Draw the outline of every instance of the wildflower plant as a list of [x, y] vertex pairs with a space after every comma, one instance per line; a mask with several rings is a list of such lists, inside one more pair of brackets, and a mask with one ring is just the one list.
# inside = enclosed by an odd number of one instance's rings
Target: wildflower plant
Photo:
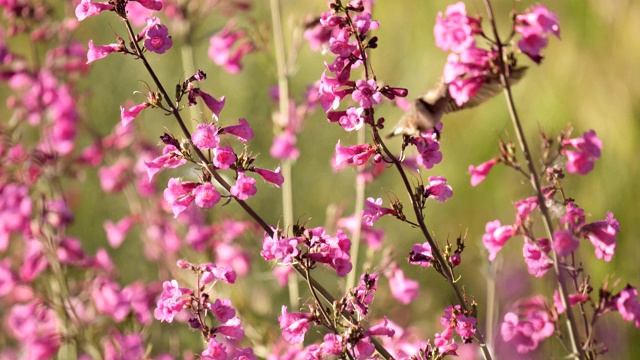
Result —
[[[374, 0], [330, 1], [325, 11], [309, 19], [292, 34], [287, 51], [280, 0], [270, 0], [271, 34], [250, 14], [251, 0], [146, 0], [74, 1], [73, 19], [53, 20], [54, 8], [44, 1], [22, 1], [1, 3], [5, 19], [2, 35], [7, 40], [26, 34], [34, 44], [30, 58], [2, 43], [3, 78], [13, 93], [6, 101], [13, 116], [0, 126], [0, 298], [7, 338], [0, 341], [2, 358], [161, 359], [186, 358], [215, 359], [376, 359], [513, 358], [546, 352], [558, 357], [595, 360], [609, 350], [597, 331], [602, 316], [611, 311], [640, 328], [640, 304], [637, 288], [593, 274], [581, 259], [586, 255], [608, 264], [614, 258], [622, 226], [612, 212], [592, 216], [572, 197], [565, 178], [593, 172], [605, 146], [593, 129], [576, 136], [571, 125], [554, 136], [539, 130], [540, 152], [531, 151], [511, 89], [528, 68], [542, 64], [549, 40], [560, 39], [560, 19], [542, 3], [514, 10], [510, 16], [494, 13], [490, 0], [484, 0], [485, 15], [470, 15], [464, 2], [453, 4], [437, 14], [433, 31], [436, 46], [448, 54], [442, 70], [443, 106], [459, 109], [476, 106], [502, 91], [517, 141], [499, 139], [496, 155], [469, 170], [471, 187], [478, 187], [504, 166], [532, 185], [526, 196], [513, 202], [515, 220], [497, 219], [487, 210], [484, 235], [474, 240], [461, 233], [454, 242], [431, 229], [433, 208], [446, 206], [455, 193], [451, 182], [437, 171], [446, 156], [440, 145], [456, 137], [436, 117], [433, 127], [402, 136], [400, 144], [381, 136], [392, 126], [380, 115], [388, 105], [406, 106], [409, 91], [400, 84], [386, 84], [371, 54], [388, 46], [375, 33], [385, 25], [374, 17]], [[316, 110], [324, 112], [325, 127], [345, 130], [332, 144], [331, 177], [355, 171], [355, 208], [350, 216], [336, 209], [322, 227], [317, 216], [298, 210], [294, 223], [292, 175], [295, 162], [306, 154], [297, 146], [306, 121]], [[272, 61], [278, 84], [269, 93], [278, 106], [273, 112], [274, 135], [257, 130], [260, 119], [227, 116], [234, 96], [196, 67], [188, 55], [210, 10], [224, 15], [226, 22], [209, 31], [207, 55], [212, 63], [232, 75], [244, 72], [246, 56], [260, 53]], [[120, 118], [104, 137], [81, 104], [88, 100], [76, 84], [93, 66], [121, 55], [138, 68], [145, 93], [136, 92], [136, 104], [117, 93]], [[502, 307], [488, 299], [485, 305], [466, 285], [474, 281], [463, 268], [476, 272], [479, 266], [468, 260], [469, 244], [482, 245], [486, 262], [493, 269], [511, 244], [521, 240], [523, 266], [531, 276], [548, 281], [547, 293], [532, 291]], [[88, 176], [96, 177], [101, 190], [113, 198], [124, 198], [127, 216], [104, 221], [102, 229], [109, 251], [72, 236], [77, 186]], [[377, 303], [406, 306], [419, 300], [427, 282], [410, 278], [434, 273], [446, 287], [448, 305], [438, 310], [441, 320], [418, 330], [419, 319], [393, 319], [394, 311]], [[139, 239], [145, 262], [158, 276], [120, 284], [129, 268], [115, 265], [111, 255], [129, 238]], [[263, 279], [267, 276], [289, 290], [289, 304], [269, 297], [253, 302], [231, 296], [239, 279]], [[289, 92], [304, 38], [323, 68], [299, 101]], [[72, 40], [79, 23], [109, 17], [111, 44], [89, 39], [86, 47]], [[273, 205], [269, 214], [257, 211], [265, 182], [283, 193], [282, 216]], [[158, 72], [158, 63], [181, 46], [184, 67], [167, 76]], [[412, 245], [406, 248], [378, 226], [386, 220], [412, 234]], [[197, 340], [191, 343], [173, 335], [163, 344], [157, 341], [157, 331], [169, 325]], [[399, 188], [366, 187], [381, 177], [399, 179]], [[139, 123], [141, 117], [153, 117], [152, 138]], [[497, 21], [508, 21], [511, 30], [506, 38], [498, 30]], [[243, 210], [243, 217], [225, 214], [231, 205]], [[272, 141], [269, 151], [260, 154], [258, 141]], [[268, 263], [261, 274], [252, 258]], [[426, 112], [434, 105], [418, 99]], [[318, 203], [326, 197], [307, 193]], [[560, 347], [548, 344], [555, 335]], [[265, 304], [277, 310], [264, 312]], [[39, 58], [39, 46], [47, 51]]]

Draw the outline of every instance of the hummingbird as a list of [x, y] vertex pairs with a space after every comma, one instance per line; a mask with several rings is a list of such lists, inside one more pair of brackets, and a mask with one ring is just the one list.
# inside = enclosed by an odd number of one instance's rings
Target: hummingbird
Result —
[[[436, 125], [440, 122], [444, 114], [459, 111], [477, 106], [497, 95], [502, 89], [499, 75], [495, 74], [487, 77], [476, 95], [470, 98], [467, 102], [460, 106], [455, 101], [451, 96], [449, 90], [449, 86], [441, 77], [435, 86], [413, 102], [408, 109], [399, 120], [397, 124], [387, 136], [389, 138], [399, 135], [413, 136], [417, 136], [421, 133], [432, 129], [436, 129]], [[517, 83], [525, 74], [527, 67], [520, 67], [512, 70], [509, 75], [509, 81], [512, 85]], [[435, 134], [439, 136], [437, 129]]]

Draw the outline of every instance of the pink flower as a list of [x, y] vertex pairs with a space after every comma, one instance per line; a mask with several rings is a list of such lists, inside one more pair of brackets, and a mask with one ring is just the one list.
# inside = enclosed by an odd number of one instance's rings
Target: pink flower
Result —
[[351, 54], [357, 50], [357, 43], [349, 43], [350, 36], [350, 32], [346, 28], [341, 30], [329, 39], [329, 51], [334, 54], [339, 56], [341, 58], [349, 58]]
[[172, 38], [168, 34], [168, 28], [164, 25], [160, 24], [156, 24], [147, 31], [145, 40], [144, 44], [147, 50], [154, 52], [158, 54], [163, 54], [172, 47]]
[[239, 118], [239, 125], [230, 126], [220, 129], [219, 133], [228, 133], [238, 137], [238, 140], [244, 143], [250, 140], [254, 137], [254, 133], [249, 124], [247, 120], [243, 118]]
[[572, 201], [568, 201], [566, 205], [566, 211], [565, 215], [561, 217], [561, 224], [565, 226], [570, 230], [575, 233], [579, 233], [586, 222], [585, 217], [584, 210], [582, 209]]
[[33, 205], [31, 198], [29, 196], [29, 188], [25, 185], [10, 183], [0, 183], [0, 252], [5, 251], [9, 245], [9, 235], [13, 232], [18, 232], [27, 233], [30, 229], [30, 221]]
[[364, 360], [371, 359], [371, 357], [375, 351], [375, 346], [371, 342], [370, 338], [365, 337], [360, 340], [356, 345], [354, 349], [355, 355], [355, 360]]
[[94, 16], [104, 11], [112, 10], [114, 7], [113, 5], [106, 2], [102, 2], [94, 3], [90, 0], [81, 0], [80, 5], [79, 3], [75, 9], [75, 14], [79, 22], [89, 17]]
[[130, 305], [129, 300], [123, 295], [119, 285], [112, 280], [104, 277], [100, 277], [95, 280], [94, 284], [94, 288], [91, 295], [98, 312], [112, 317], [118, 323], [123, 321], [129, 313], [130, 309]]
[[531, 213], [537, 206], [537, 197], [530, 197], [525, 199], [524, 199], [514, 203], [517, 212], [516, 217], [516, 221], [514, 227], [517, 228], [521, 226], [522, 224], [527, 222]]
[[379, 22], [372, 19], [371, 13], [365, 12], [359, 15], [358, 15], [353, 18], [353, 22], [357, 30], [361, 35], [366, 33], [370, 30], [376, 30], [379, 26]]
[[459, 314], [456, 318], [456, 333], [464, 339], [465, 343], [475, 336], [476, 330], [476, 324], [477, 322], [475, 317], [471, 316], [468, 317], [463, 314]]
[[369, 197], [365, 202], [365, 206], [362, 212], [362, 216], [364, 224], [371, 226], [382, 216], [389, 214], [395, 214], [394, 210], [387, 208], [381, 206], [384, 201], [380, 198], [376, 199]]
[[413, 301], [418, 296], [419, 292], [419, 284], [417, 281], [406, 278], [404, 273], [399, 267], [395, 267], [388, 276], [389, 280], [389, 285], [391, 290], [392, 296], [403, 304], [407, 305]]
[[548, 43], [548, 38], [543, 34], [536, 30], [538, 29], [521, 28], [519, 32], [522, 36], [522, 37], [517, 43], [519, 49], [525, 54], [533, 61], [538, 64], [542, 61], [543, 57], [541, 54], [542, 49], [546, 47]]
[[150, 106], [150, 104], [146, 102], [142, 103], [134, 106], [128, 109], [123, 108], [125, 107], [120, 107], [121, 113], [121, 123], [124, 128], [139, 115], [142, 110]]
[[207, 348], [200, 354], [201, 359], [206, 360], [224, 360], [228, 358], [226, 347], [224, 344], [218, 342], [214, 336], [211, 336], [207, 344]]
[[124, 334], [117, 332], [112, 332], [109, 336], [102, 338], [102, 345], [104, 349], [104, 359], [116, 360], [117, 359], [140, 359], [144, 358], [145, 352], [145, 347], [142, 335], [138, 333]]
[[445, 51], [450, 51], [459, 52], [463, 49], [476, 44], [473, 35], [481, 33], [479, 20], [466, 15], [465, 5], [462, 1], [453, 5], [448, 6], [444, 17], [441, 13], [438, 13], [434, 30], [436, 45]]
[[[246, 35], [243, 30], [233, 31], [231, 29], [235, 23], [229, 22], [222, 30], [210, 38], [210, 46], [208, 50], [209, 57], [219, 66], [223, 66], [226, 71], [232, 74], [236, 74], [242, 69], [241, 60], [245, 55], [255, 50], [255, 48], [247, 39]], [[236, 46], [234, 52], [233, 46], [242, 41], [242, 43]]]
[[514, 227], [510, 225], [501, 226], [499, 219], [486, 223], [485, 231], [487, 232], [483, 236], [483, 243], [489, 252], [489, 260], [494, 261], [497, 254], [509, 239], [514, 236], [516, 231]]
[[[589, 294], [581, 294], [577, 293], [575, 294], [569, 294], [568, 299], [569, 297], [569, 306], [573, 306], [577, 304], [586, 302], [589, 298]], [[559, 314], [564, 313], [566, 309], [562, 303], [558, 290], [556, 288], [553, 295], [554, 306]]]
[[481, 183], [486, 177], [495, 164], [496, 164], [500, 161], [499, 158], [494, 158], [490, 160], [481, 164], [476, 167], [472, 165], [469, 166], [469, 172], [471, 175], [471, 185], [474, 187]]
[[134, 217], [130, 216], [126, 216], [116, 223], [108, 220], [104, 222], [103, 226], [105, 231], [107, 235], [107, 239], [112, 248], [118, 248], [124, 240], [129, 229], [134, 225], [135, 221]]
[[112, 53], [121, 51], [121, 44], [112, 44], [100, 46], [95, 46], [92, 40], [90, 40], [88, 45], [89, 49], [87, 53], [87, 64], [91, 63], [94, 61], [99, 60], [107, 56]]
[[434, 339], [434, 344], [437, 348], [439, 353], [441, 354], [457, 356], [458, 345], [454, 341], [452, 337], [453, 332], [451, 327], [447, 327], [442, 333], [436, 333]]
[[168, 187], [164, 190], [163, 195], [164, 198], [167, 203], [172, 206], [172, 210], [174, 214], [174, 217], [176, 217], [189, 206], [194, 199], [192, 192], [198, 185], [196, 182], [183, 182], [177, 178], [171, 178], [168, 183]]
[[429, 185], [425, 187], [425, 196], [431, 197], [440, 202], [445, 202], [447, 198], [452, 198], [453, 192], [451, 186], [447, 184], [446, 178], [439, 176], [430, 176], [428, 179]]
[[216, 329], [216, 333], [221, 334], [230, 339], [235, 339], [239, 340], [244, 338], [245, 334], [244, 330], [241, 326], [240, 321], [236, 316], [225, 323], [225, 325], [219, 326]]
[[189, 300], [189, 296], [192, 292], [191, 290], [179, 287], [176, 280], [172, 280], [163, 282], [163, 290], [157, 302], [157, 306], [154, 312], [154, 316], [157, 320], [164, 321], [171, 323], [176, 315], [182, 310]]
[[266, 181], [273, 184], [277, 187], [280, 188], [280, 187], [284, 181], [284, 177], [282, 176], [280, 167], [276, 168], [276, 170], [272, 171], [255, 167], [252, 170], [257, 173]]
[[213, 162], [216, 167], [220, 169], [227, 169], [236, 162], [237, 158], [233, 150], [230, 146], [225, 146], [223, 147], [217, 147], [213, 149]]
[[535, 297], [521, 302], [518, 306], [517, 313], [510, 312], [505, 315], [501, 328], [501, 334], [504, 341], [513, 343], [516, 347], [517, 351], [522, 354], [527, 353], [536, 349], [541, 341], [553, 335], [555, 328], [553, 320], [549, 313], [542, 297]]
[[553, 265], [552, 261], [547, 254], [548, 254], [551, 249], [548, 238], [541, 238], [537, 240], [537, 245], [525, 237], [525, 242], [523, 248], [523, 254], [529, 274], [533, 275], [537, 278], [542, 277]]
[[224, 107], [225, 101], [225, 96], [221, 97], [220, 100], [217, 99], [203, 91], [199, 89], [194, 89], [193, 94], [200, 97], [204, 103], [210, 109], [213, 114], [215, 119], [217, 119], [221, 112]]
[[[584, 133], [582, 138], [576, 138], [565, 140], [562, 144], [562, 154], [567, 157], [567, 162], [566, 166], [569, 173], [577, 173], [584, 175], [591, 171], [594, 166], [594, 161], [600, 158], [600, 154], [602, 149], [602, 142], [596, 135], [595, 131], [592, 130]], [[566, 146], [573, 146], [577, 151], [569, 150]]]
[[270, 155], [274, 158], [280, 160], [296, 160], [299, 156], [299, 151], [295, 145], [297, 140], [295, 135], [292, 130], [287, 129], [281, 134], [274, 137], [273, 143], [270, 149]]
[[364, 108], [361, 107], [357, 108], [350, 106], [346, 111], [344, 115], [339, 118], [338, 122], [342, 128], [343, 128], [347, 131], [351, 131], [358, 130], [364, 125], [364, 117], [362, 117], [362, 113], [364, 112]]
[[150, 182], [151, 182], [156, 173], [160, 171], [161, 168], [176, 168], [180, 166], [185, 164], [187, 161], [179, 150], [173, 145], [166, 145], [163, 149], [163, 155], [154, 159], [151, 162], [143, 161], [147, 168], [147, 174]]
[[553, 250], [560, 256], [565, 257], [569, 255], [577, 249], [579, 245], [579, 241], [575, 237], [571, 231], [567, 230], [556, 230], [553, 235]]
[[98, 170], [98, 174], [101, 186], [104, 191], [109, 193], [121, 191], [130, 180], [130, 174], [128, 171], [132, 165], [128, 158], [121, 158], [116, 163], [111, 166], [103, 166]]
[[271, 260], [278, 260], [279, 263], [288, 264], [292, 263], [299, 253], [297, 246], [299, 241], [298, 238], [281, 238], [274, 230], [274, 235], [272, 236], [265, 234], [263, 238], [263, 249], [260, 253], [263, 258], [268, 261]]
[[278, 318], [283, 337], [292, 344], [298, 344], [303, 342], [305, 334], [309, 328], [311, 319], [312, 319], [311, 314], [297, 313], [291, 313], [287, 312], [287, 306], [283, 305], [281, 314]]
[[617, 238], [616, 237], [619, 230], [619, 221], [613, 217], [613, 213], [609, 212], [607, 215], [605, 220], [598, 221], [585, 225], [582, 230], [585, 237], [589, 239], [595, 248], [596, 257], [605, 261], [610, 261], [615, 251]]
[[235, 184], [230, 188], [230, 193], [234, 196], [241, 200], [246, 200], [250, 197], [256, 194], [257, 190], [255, 186], [255, 179], [248, 177], [242, 172], [238, 172], [238, 177]]
[[367, 143], [367, 144], [356, 145], [347, 147], [342, 147], [339, 140], [335, 148], [336, 152], [335, 154], [334, 167], [334, 171], [340, 169], [344, 168], [348, 164], [353, 164], [357, 166], [365, 164], [373, 153], [375, 152], [375, 148], [371, 145]]
[[221, 196], [215, 188], [213, 184], [209, 183], [204, 183], [206, 184], [199, 185], [193, 190], [193, 194], [196, 206], [207, 209], [211, 208], [217, 204], [220, 200]]
[[640, 328], [640, 303], [637, 299], [638, 295], [638, 290], [630, 285], [627, 285], [620, 293], [613, 298], [615, 302], [615, 307], [625, 321], [633, 321], [636, 328]]
[[231, 319], [235, 316], [236, 312], [231, 303], [231, 299], [216, 299], [214, 303], [210, 305], [210, 309], [215, 317], [219, 322], [224, 323]]
[[206, 150], [213, 149], [217, 147], [220, 141], [217, 135], [218, 131], [215, 125], [211, 124], [207, 124], [201, 123], [197, 127], [191, 136], [191, 138], [195, 146], [202, 150]]
[[411, 138], [411, 143], [415, 145], [419, 154], [416, 158], [417, 165], [421, 166], [428, 170], [441, 162], [443, 157], [440, 149], [439, 143], [436, 138], [435, 133], [431, 132], [424, 132], [420, 136]]
[[430, 243], [426, 242], [422, 244], [414, 244], [411, 252], [410, 252], [408, 260], [410, 264], [417, 265], [423, 267], [427, 267], [431, 266], [431, 263], [433, 259], [433, 255]]
[[380, 103], [382, 99], [382, 96], [378, 90], [375, 80], [365, 80], [361, 79], [356, 81], [356, 90], [352, 94], [352, 98], [354, 101], [359, 103], [362, 108], [369, 108], [376, 104]]
[[136, 1], [145, 8], [156, 11], [160, 11], [162, 9], [163, 5], [161, 0], [134, 0]]
[[560, 32], [557, 15], [542, 5], [534, 5], [523, 14], [516, 16], [516, 22], [515, 31], [522, 35], [522, 39], [518, 41], [518, 46], [522, 52], [531, 58], [535, 62], [539, 64], [543, 57], [540, 53], [543, 48], [547, 46], [548, 40], [546, 34], [552, 34], [559, 38]]

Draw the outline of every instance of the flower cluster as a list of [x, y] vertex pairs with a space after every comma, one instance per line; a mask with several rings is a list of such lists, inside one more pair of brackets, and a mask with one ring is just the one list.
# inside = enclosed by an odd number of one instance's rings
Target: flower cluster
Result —
[[541, 341], [553, 335], [556, 328], [555, 320], [545, 303], [543, 298], [538, 297], [519, 302], [516, 306], [516, 311], [506, 313], [500, 329], [503, 340], [515, 346], [518, 353], [524, 354], [536, 349]]
[[283, 237], [280, 231], [273, 229], [273, 235], [265, 234], [263, 241], [263, 249], [260, 253], [265, 260], [277, 260], [281, 263], [286, 264], [300, 263], [309, 268], [313, 267], [315, 263], [323, 263], [333, 268], [339, 276], [344, 276], [351, 271], [352, 267], [349, 251], [351, 247], [351, 242], [341, 230], [337, 231], [335, 236], [330, 236], [325, 233], [325, 229], [321, 227], [317, 227], [312, 229], [306, 229], [297, 236], [290, 238]]

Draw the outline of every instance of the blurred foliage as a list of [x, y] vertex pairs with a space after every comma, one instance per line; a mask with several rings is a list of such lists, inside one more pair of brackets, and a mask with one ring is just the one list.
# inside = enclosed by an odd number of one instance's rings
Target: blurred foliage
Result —
[[[568, 124], [573, 124], [575, 137], [592, 128], [604, 142], [602, 157], [588, 177], [568, 176], [564, 189], [588, 213], [588, 221], [600, 220], [611, 210], [621, 223], [616, 254], [610, 264], [595, 260], [591, 245], [586, 242], [581, 256], [595, 288], [619, 278], [640, 286], [637, 261], [640, 220], [637, 209], [640, 199], [640, 161], [636, 160], [640, 149], [640, 39], [640, 2], [627, 0], [546, 2], [559, 16], [562, 40], [551, 39], [540, 67], [523, 57], [519, 60], [530, 68], [526, 78], [514, 88], [516, 103], [532, 148], [537, 155], [540, 129], [553, 136]], [[460, 269], [465, 290], [480, 303], [482, 321], [485, 315], [486, 278], [489, 268], [481, 241], [485, 223], [498, 218], [505, 224], [514, 220], [513, 201], [532, 195], [529, 185], [510, 169], [498, 166], [478, 188], [471, 188], [467, 168], [496, 156], [498, 139], [515, 139], [504, 100], [501, 95], [480, 107], [446, 117], [441, 144], [444, 162], [419, 176], [444, 175], [454, 190], [454, 197], [446, 203], [429, 204], [426, 222], [440, 243], [466, 233], [467, 246]], [[370, 53], [378, 82], [410, 89], [410, 98], [429, 88], [441, 74], [447, 54], [436, 48], [432, 34], [436, 15], [450, 3], [439, 1], [377, 1], [373, 15], [380, 23], [378, 48]], [[261, 167], [274, 168], [278, 163], [268, 155], [273, 135], [272, 113], [277, 106], [269, 101], [268, 88], [276, 83], [272, 54], [254, 53], [245, 59], [242, 73], [230, 76], [207, 57], [208, 37], [223, 26], [227, 19], [220, 14], [211, 14], [193, 29], [195, 66], [209, 75], [201, 88], [217, 97], [225, 94], [227, 101], [221, 116], [221, 123], [236, 123], [239, 116], [248, 119], [257, 134], [250, 146]], [[313, 226], [324, 225], [328, 205], [344, 208], [344, 216], [353, 211], [355, 170], [348, 169], [336, 174], [331, 171], [330, 159], [338, 138], [345, 144], [355, 144], [355, 136], [327, 122], [320, 112], [306, 119], [303, 132], [298, 139], [301, 155], [293, 168], [294, 217]], [[423, 329], [422, 336], [431, 337], [440, 327], [438, 320], [444, 306], [455, 301], [454, 296], [436, 272], [408, 266], [405, 259], [413, 243], [423, 241], [418, 231], [390, 218], [378, 222], [387, 231], [385, 245], [393, 247], [393, 257], [411, 277], [422, 282], [420, 298], [409, 306], [403, 306], [389, 296], [387, 282], [382, 280], [373, 316], [385, 314], [402, 325], [410, 322]], [[80, 83], [85, 100], [82, 114], [95, 130], [106, 135], [120, 119], [118, 107], [131, 98], [138, 104], [143, 98], [132, 91], [143, 91], [150, 80], [140, 63], [118, 54], [93, 63], [90, 75]], [[88, 173], [73, 197], [76, 221], [70, 231], [92, 250], [106, 244], [102, 221], [120, 219], [126, 210], [126, 198], [102, 193], [95, 173]], [[259, 239], [245, 239], [255, 244], [255, 275], [221, 291], [228, 291], [247, 328], [256, 318], [274, 323], [281, 304], [287, 303], [286, 288], [274, 294], [275, 281], [270, 273], [271, 266], [258, 257]], [[550, 290], [551, 273], [541, 280], [522, 276], [524, 265], [518, 240], [512, 240], [499, 255], [497, 290], [502, 296], [499, 318], [517, 296], [531, 296], [537, 288]], [[640, 333], [614, 313], [599, 323], [603, 340], [611, 341], [609, 358], [629, 358], [640, 352]], [[143, 249], [132, 232], [121, 249], [111, 250], [125, 283], [141, 278], [168, 280], [139, 259]], [[326, 58], [310, 51], [303, 42], [291, 83], [291, 96], [300, 101], [307, 86], [319, 78]], [[101, 16], [81, 23], [77, 34], [81, 42], [113, 43], [113, 31], [124, 36], [124, 30], [116, 16]], [[180, 52], [184, 40], [174, 34], [174, 47], [164, 56], [148, 56], [168, 88], [186, 76]], [[282, 0], [285, 36], [298, 33], [304, 20], [325, 10], [326, 1], [305, 2]], [[249, 203], [270, 223], [281, 221], [281, 191], [265, 184]], [[389, 171], [367, 187], [367, 196], [408, 200], [395, 171]], [[146, 110], [136, 122], [151, 139], [157, 139], [165, 127], [178, 134], [176, 123], [159, 112]], [[180, 334], [181, 341], [190, 341], [193, 349], [200, 352], [196, 334], [176, 323], [156, 325], [151, 332], [159, 350], [168, 346], [161, 333]], [[507, 33], [512, 9], [523, 10], [533, 2], [496, 1], [496, 11], [503, 33]], [[261, 29], [270, 29], [268, 1], [256, 1], [251, 15]], [[226, 214], [244, 219], [240, 208], [233, 203], [213, 210], [211, 220]], [[376, 115], [385, 117], [390, 127], [402, 111], [390, 105], [379, 109]], [[331, 276], [319, 276], [329, 289], [343, 288], [343, 282]], [[481, 0], [467, 1], [468, 13], [484, 13]], [[248, 336], [262, 336], [265, 329], [248, 329]], [[389, 143], [399, 151], [399, 138]], [[366, 254], [378, 260], [381, 254], [370, 252]], [[271, 330], [267, 337], [279, 336]], [[163, 171], [165, 182], [170, 171]]]

